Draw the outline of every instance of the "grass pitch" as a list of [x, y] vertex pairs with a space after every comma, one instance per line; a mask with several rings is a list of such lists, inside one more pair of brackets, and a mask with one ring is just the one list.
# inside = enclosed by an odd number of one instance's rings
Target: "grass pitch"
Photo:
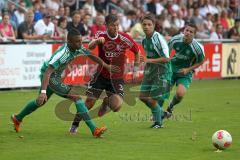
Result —
[[[103, 117], [94, 119], [98, 126], [107, 125], [108, 131], [104, 134], [104, 138], [96, 139], [92, 137], [90, 132], [84, 123], [81, 123], [78, 134], [74, 136], [68, 135], [68, 130], [71, 122], [60, 120], [55, 113], [55, 107], [57, 103], [63, 99], [54, 95], [47, 104], [29, 116], [25, 118], [22, 127], [22, 132], [15, 133], [10, 122], [10, 115], [21, 110], [24, 105], [30, 100], [37, 96], [37, 90], [19, 91], [4, 91], [0, 92], [0, 160], [23, 160], [30, 159], [45, 160], [49, 159], [66, 160], [78, 160], [85, 159], [90, 160], [103, 159], [120, 160], [125, 159], [174, 160], [222, 160], [224, 159], [235, 160], [239, 159], [240, 153], [240, 131], [239, 127], [240, 119], [240, 80], [211, 80], [207, 81], [194, 81], [182, 103], [177, 106], [174, 113], [174, 117], [164, 122], [165, 129], [150, 129], [151, 122], [149, 121], [150, 113], [149, 109], [138, 100], [134, 106], [130, 106], [125, 103], [119, 113], [110, 113]], [[211, 143], [211, 137], [214, 132], [220, 129], [224, 129], [230, 132], [234, 141], [230, 148], [218, 154]], [[74, 112], [74, 105], [70, 108]], [[164, 106], [166, 109], [167, 101]]]

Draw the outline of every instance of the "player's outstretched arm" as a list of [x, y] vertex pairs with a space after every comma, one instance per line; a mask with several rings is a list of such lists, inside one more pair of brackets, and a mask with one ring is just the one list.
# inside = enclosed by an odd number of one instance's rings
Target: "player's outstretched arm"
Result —
[[150, 58], [145, 60], [146, 63], [165, 63], [169, 62], [171, 58], [162, 57], [160, 58], [152, 59]]
[[138, 73], [140, 62], [144, 62], [142, 60], [144, 59], [142, 57], [144, 56], [140, 55], [140, 51], [136, 53], [134, 53], [135, 58], [134, 61], [133, 77], [133, 81], [136, 82], [137, 82], [137, 81], [139, 77]]
[[134, 61], [134, 66], [140, 67], [139, 66], [141, 57], [140, 59], [141, 54], [140, 56], [140, 51], [136, 53], [134, 53], [135, 58]]
[[44, 74], [41, 87], [41, 94], [38, 96], [37, 101], [36, 99], [38, 105], [43, 105], [45, 101], [46, 102], [47, 101], [46, 90], [49, 83], [49, 80], [51, 75], [54, 71], [54, 68], [50, 66], [49, 66]]
[[109, 72], [114, 73], [119, 73], [121, 71], [119, 67], [115, 65], [111, 65], [107, 64], [100, 58], [94, 55], [91, 54], [86, 56], [90, 57], [89, 58], [100, 65], [101, 65], [109, 71]]
[[100, 37], [96, 39], [94, 39], [89, 43], [88, 48], [91, 50], [95, 49], [97, 45], [102, 44], [105, 42], [105, 38], [104, 37]]
[[179, 70], [179, 74], [180, 73], [185, 75], [191, 71], [192, 71], [200, 66], [204, 63], [204, 61], [200, 61], [202, 62], [199, 62], [188, 68], [181, 68], [183, 69]]

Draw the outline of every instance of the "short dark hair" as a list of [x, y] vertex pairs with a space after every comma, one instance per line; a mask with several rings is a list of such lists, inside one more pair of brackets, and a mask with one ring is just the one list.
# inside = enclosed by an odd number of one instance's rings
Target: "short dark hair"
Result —
[[115, 14], [110, 14], [105, 17], [105, 22], [107, 26], [108, 24], [116, 22], [118, 20], [118, 16]]
[[81, 15], [80, 14], [79, 11], [75, 10], [77, 11], [73, 11], [71, 14], [71, 18], [72, 17], [77, 14]]
[[78, 30], [73, 28], [74, 29], [72, 29], [68, 32], [67, 37], [68, 41], [71, 37], [77, 36], [81, 36], [81, 34]]
[[126, 15], [133, 16], [131, 15], [136, 15], [136, 12], [134, 10], [130, 10], [126, 12]]
[[154, 15], [150, 13], [145, 15], [144, 15], [141, 20], [141, 24], [143, 21], [143, 20], [148, 19], [146, 20], [151, 20], [154, 25], [156, 23], [156, 19], [155, 15]]
[[193, 28], [195, 28], [195, 34], [197, 30], [197, 28], [196, 24], [189, 22], [190, 23], [186, 23], [185, 28], [188, 26], [189, 26]]
[[43, 16], [43, 18], [52, 18], [52, 15], [49, 13], [44, 13]]

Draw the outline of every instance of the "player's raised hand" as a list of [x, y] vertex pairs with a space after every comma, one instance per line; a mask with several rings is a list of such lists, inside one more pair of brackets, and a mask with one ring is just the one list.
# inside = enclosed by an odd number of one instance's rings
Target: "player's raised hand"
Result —
[[108, 65], [108, 67], [107, 68], [110, 73], [120, 73], [121, 71], [120, 67], [115, 65]]
[[100, 38], [96, 39], [96, 43], [99, 44], [103, 44], [105, 42], [105, 38], [103, 37], [98, 37]]
[[42, 105], [47, 101], [47, 97], [46, 93], [41, 93], [36, 100], [36, 101], [38, 105]]

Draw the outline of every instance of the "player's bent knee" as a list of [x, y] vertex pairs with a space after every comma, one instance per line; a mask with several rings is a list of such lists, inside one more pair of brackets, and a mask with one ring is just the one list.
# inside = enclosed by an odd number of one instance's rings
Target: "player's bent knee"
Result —
[[120, 111], [121, 107], [122, 106], [118, 106], [118, 107], [112, 109], [113, 112], [117, 112]]
[[186, 92], [186, 88], [182, 85], [179, 85], [179, 86], [176, 92], [176, 95], [178, 99], [183, 99], [184, 96]]
[[185, 94], [185, 92], [177, 92], [176, 95], [179, 100], [182, 100]]
[[120, 110], [121, 106], [121, 104], [119, 102], [118, 104], [114, 103], [110, 103], [110, 107], [113, 112], [118, 112]]
[[113, 95], [109, 97], [109, 102], [110, 108], [111, 108], [113, 112], [118, 112], [120, 109], [123, 102], [123, 99], [118, 95]]

